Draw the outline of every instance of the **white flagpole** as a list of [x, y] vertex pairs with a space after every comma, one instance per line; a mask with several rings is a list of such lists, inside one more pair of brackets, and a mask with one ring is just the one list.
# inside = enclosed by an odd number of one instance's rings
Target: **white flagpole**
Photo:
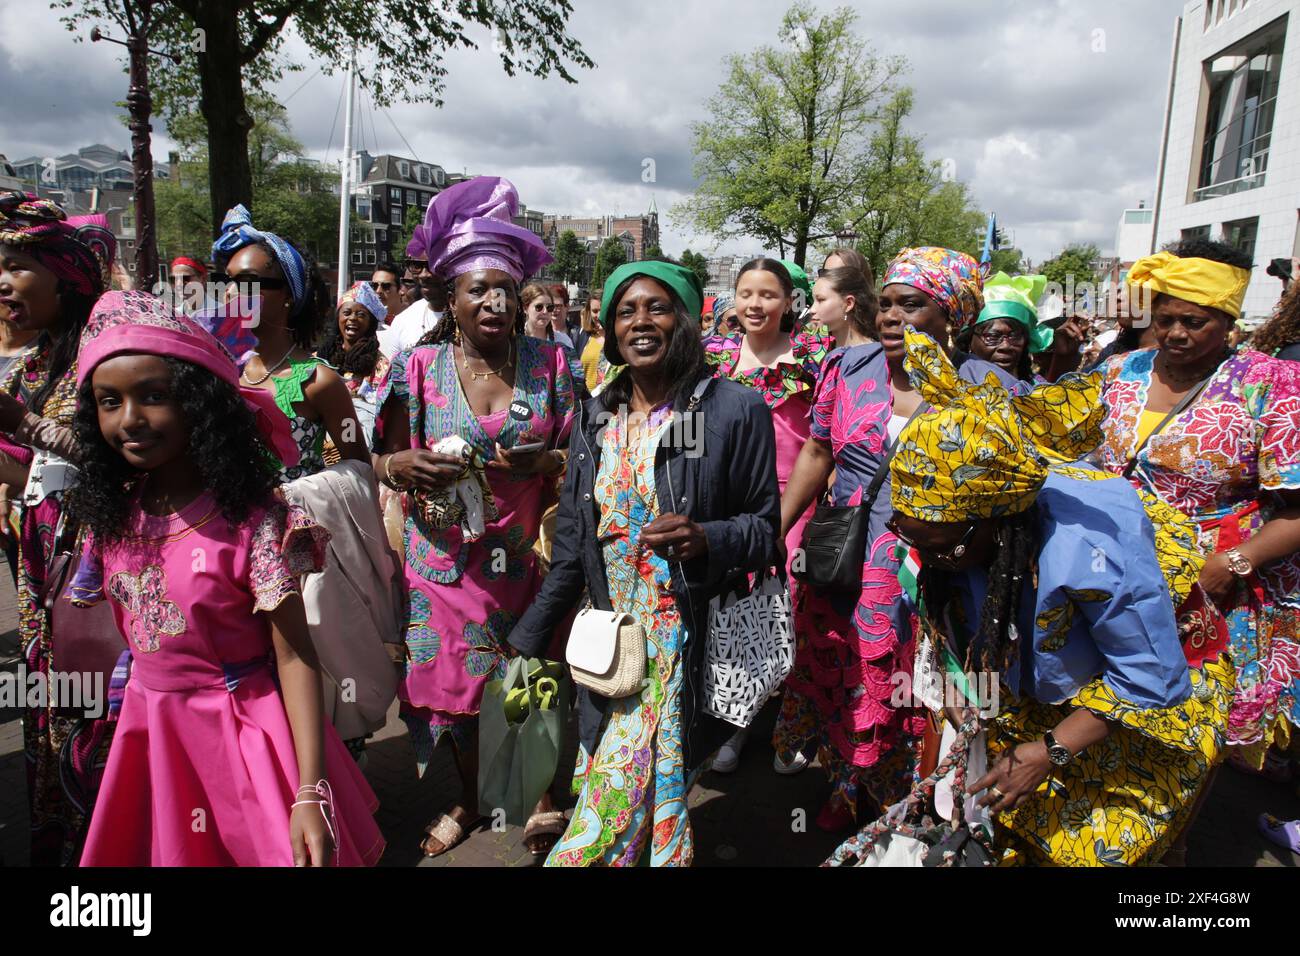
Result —
[[351, 205], [350, 198], [352, 158], [353, 102], [355, 79], [355, 51], [349, 53], [347, 78], [344, 137], [344, 159], [341, 178], [339, 233], [338, 294], [336, 298], [340, 298], [350, 285], [350, 265], [349, 234]]

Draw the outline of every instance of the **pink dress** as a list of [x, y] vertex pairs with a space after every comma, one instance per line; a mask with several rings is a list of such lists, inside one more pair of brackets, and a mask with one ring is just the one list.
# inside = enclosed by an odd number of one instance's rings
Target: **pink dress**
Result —
[[[744, 338], [740, 334], [724, 339], [716, 338], [706, 342], [706, 356], [718, 376], [727, 378], [755, 389], [762, 395], [772, 414], [776, 441], [776, 461], [779, 490], [783, 494], [800, 452], [810, 433], [813, 398], [822, 363], [834, 343], [830, 337], [797, 327], [790, 337], [793, 362], [782, 362], [772, 367], [761, 367], [742, 372], [737, 371]], [[813, 511], [811, 506], [791, 527], [785, 538], [787, 550], [787, 571], [802, 543], [803, 531]]]
[[[135, 511], [130, 538], [98, 548], [103, 590], [96, 596], [96, 569], [87, 561], [77, 579], [88, 601], [108, 595], [121, 632], [128, 637], [133, 660], [115, 736], [81, 862], [87, 866], [292, 866], [288, 818], [300, 782], [292, 732], [276, 677], [270, 625], [264, 614], [298, 591], [298, 575], [318, 567], [329, 535], [302, 514], [278, 502], [256, 510], [238, 527], [223, 519], [212, 495], [206, 493], [177, 514], [162, 518]], [[385, 845], [372, 816], [378, 801], [327, 719], [324, 723], [326, 775], [333, 792], [340, 865], [374, 865]]]
[[[419, 771], [422, 775], [440, 739], [447, 734], [461, 751], [473, 747], [482, 693], [488, 680], [501, 676], [512, 653], [507, 637], [540, 588], [542, 577], [533, 548], [545, 510], [554, 500], [554, 480], [540, 475], [517, 476], [495, 469], [485, 470], [497, 513], [477, 540], [465, 541], [459, 524], [441, 530], [425, 520], [418, 508], [411, 508], [405, 523], [406, 576], [411, 600], [406, 642], [411, 657], [399, 691], [400, 713], [409, 729]], [[508, 448], [540, 441], [549, 449], [566, 447], [573, 411], [573, 389], [567, 360], [561, 347], [530, 337], [516, 337], [514, 398], [510, 410], [491, 416], [476, 416], [461, 386], [451, 342], [418, 347], [396, 357], [376, 403], [380, 409], [391, 396], [407, 405], [411, 448], [429, 448], [456, 434], [472, 446], [480, 462], [494, 459], [496, 444]]]

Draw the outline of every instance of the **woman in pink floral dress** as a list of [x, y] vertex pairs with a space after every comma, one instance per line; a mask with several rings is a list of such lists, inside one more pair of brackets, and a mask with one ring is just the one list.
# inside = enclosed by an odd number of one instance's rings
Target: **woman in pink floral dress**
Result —
[[[1201, 586], [1227, 618], [1237, 683], [1229, 727], [1229, 740], [1254, 767], [1261, 766], [1271, 743], [1285, 748], [1300, 717], [1300, 377], [1296, 366], [1247, 349], [1231, 350], [1227, 344], [1250, 273], [1251, 258], [1228, 245], [1196, 239], [1136, 262], [1128, 281], [1153, 293], [1153, 323], [1158, 346], [1115, 357], [1104, 366], [1105, 442], [1096, 453], [1105, 469], [1122, 474], [1197, 521], [1209, 558], [1200, 577]], [[1190, 395], [1190, 402], [1166, 422], [1167, 416]]]

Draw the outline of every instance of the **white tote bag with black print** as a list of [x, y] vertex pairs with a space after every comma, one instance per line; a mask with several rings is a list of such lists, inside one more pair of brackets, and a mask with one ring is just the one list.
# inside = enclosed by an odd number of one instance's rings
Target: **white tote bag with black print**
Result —
[[790, 593], [783, 579], [770, 569], [761, 574], [748, 594], [740, 596], [733, 592], [711, 601], [704, 678], [704, 711], [738, 727], [747, 727], [764, 704], [777, 693], [793, 665], [794, 645]]

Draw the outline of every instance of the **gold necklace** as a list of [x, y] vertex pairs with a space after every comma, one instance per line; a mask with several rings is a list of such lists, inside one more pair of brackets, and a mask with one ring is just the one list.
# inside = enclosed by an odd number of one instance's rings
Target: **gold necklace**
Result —
[[481, 372], [475, 371], [470, 368], [467, 355], [461, 345], [462, 357], [462, 366], [465, 371], [470, 374], [472, 381], [486, 380], [495, 375], [499, 375], [505, 369], [513, 367], [513, 343], [511, 343], [506, 361], [500, 367]]

